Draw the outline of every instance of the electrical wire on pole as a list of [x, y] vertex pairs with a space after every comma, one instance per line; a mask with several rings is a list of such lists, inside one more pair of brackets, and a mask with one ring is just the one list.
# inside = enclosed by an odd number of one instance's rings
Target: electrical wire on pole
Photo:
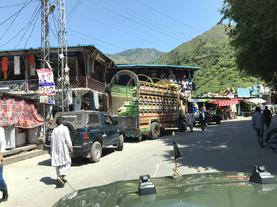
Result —
[[59, 64], [59, 71], [58, 71], [61, 76], [61, 110], [64, 111], [68, 111], [69, 109], [69, 84], [70, 86], [69, 79], [69, 72], [67, 54], [67, 47], [66, 30], [66, 26], [65, 7], [64, 0], [57, 0], [59, 9], [58, 24], [58, 33], [59, 59], [60, 63]]

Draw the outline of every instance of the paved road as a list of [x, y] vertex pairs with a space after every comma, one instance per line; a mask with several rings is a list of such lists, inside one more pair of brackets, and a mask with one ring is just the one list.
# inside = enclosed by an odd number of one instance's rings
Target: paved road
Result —
[[[9, 186], [10, 198], [7, 203], [1, 203], [1, 206], [8, 206], [31, 207], [35, 206], [44, 207], [53, 205], [56, 201], [64, 195], [71, 192], [76, 189], [105, 184], [118, 180], [129, 179], [137, 179], [140, 175], [147, 174], [158, 177], [168, 175], [172, 175], [173, 162], [172, 141], [171, 136], [167, 136], [156, 140], [147, 140], [140, 143], [126, 143], [123, 153], [115, 151], [111, 148], [105, 151], [105, 155], [99, 163], [91, 164], [83, 160], [74, 160], [68, 179], [70, 185], [66, 185], [63, 189], [56, 188], [55, 183], [55, 169], [50, 166], [49, 155], [44, 155], [33, 158], [6, 166], [4, 170], [4, 175]], [[236, 171], [251, 172], [255, 165], [264, 165], [273, 173], [277, 174], [277, 154], [273, 152], [268, 148], [260, 148], [257, 142], [255, 134], [251, 127], [251, 122], [247, 119], [224, 122], [220, 125], [210, 125], [204, 133], [198, 129], [193, 133], [176, 133], [176, 140], [183, 154], [183, 158], [179, 159], [180, 171], [184, 174], [221, 171]], [[275, 119], [273, 125], [277, 126], [277, 119]]]

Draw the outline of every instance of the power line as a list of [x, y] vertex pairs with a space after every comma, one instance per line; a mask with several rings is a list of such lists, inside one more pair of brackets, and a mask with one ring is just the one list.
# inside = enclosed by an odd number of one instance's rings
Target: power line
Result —
[[7, 42], [1, 45], [0, 46], [1, 47], [2, 47], [8, 44], [13, 40], [16, 39], [21, 32], [24, 32], [22, 31], [31, 24], [32, 20], [39, 11], [40, 6], [38, 3], [38, 5], [30, 18], [27, 24], [18, 31], [17, 34], [16, 34], [10, 38]]
[[202, 32], [200, 30], [190, 25], [186, 24], [182, 21], [181, 21], [178, 19], [174, 18], [171, 16], [170, 16], [163, 12], [153, 7], [146, 3], [139, 0], [135, 2], [139, 3], [144, 6], [149, 8], [150, 10], [155, 12], [164, 17], [165, 17], [175, 23], [177, 23], [184, 26], [189, 27], [189, 28], [194, 30], [198, 32]]
[[14, 13], [6, 19], [4, 21], [0, 22], [0, 26], [7, 22], [12, 18], [17, 15], [20, 14], [23, 9], [29, 5], [32, 1], [33, 0], [28, 1], [30, 2], [26, 1], [24, 5], [24, 6], [20, 8], [17, 12]]
[[[36, 24], [39, 18], [36, 18], [36, 19], [34, 23], [30, 33], [25, 43], [24, 48], [25, 49], [28, 42], [32, 35]], [[38, 12], [38, 14], [39, 14], [39, 13]]]
[[[16, 20], [17, 18], [20, 14], [22, 10], [19, 10], [21, 11], [17, 13], [12, 21], [7, 28], [3, 33], [1, 37], [0, 38], [0, 42], [8, 32]], [[27, 5], [27, 0], [24, 5], [23, 5], [21, 9], [23, 9], [25, 5], [26, 3]], [[28, 4], [32, 2], [30, 0]]]
[[[26, 4], [24, 3], [18, 3], [16, 4], [7, 5], [3, 6], [0, 6], [0, 9], [9, 8], [16, 7]], [[36, 2], [40, 0], [38, 0], [32, 0], [32, 2]]]
[[37, 18], [38, 18], [39, 12], [40, 11], [39, 9], [33, 18], [32, 18], [31, 22], [30, 22], [25, 30], [25, 31], [16, 45], [15, 48], [16, 49], [21, 42], [25, 36], [30, 27], [33, 23], [36, 17]]
[[75, 4], [68, 14], [67, 18], [67, 22], [69, 22], [71, 18], [72, 18], [74, 14], [77, 10], [80, 5], [81, 5], [82, 1], [83, 0], [77, 0], [76, 4]]

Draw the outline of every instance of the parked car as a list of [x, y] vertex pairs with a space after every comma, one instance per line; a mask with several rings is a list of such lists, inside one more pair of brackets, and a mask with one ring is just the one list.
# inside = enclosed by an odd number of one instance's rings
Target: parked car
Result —
[[107, 146], [112, 145], [116, 146], [119, 151], [123, 150], [124, 140], [124, 133], [123, 128], [118, 125], [116, 121], [113, 120], [109, 114], [103, 112], [91, 111], [72, 111], [70, 112], [58, 112], [55, 116], [53, 121], [51, 125], [47, 131], [46, 138], [45, 147], [49, 149], [50, 147], [51, 136], [52, 132], [56, 125], [56, 121], [57, 117], [61, 116], [65, 118], [65, 125], [68, 127], [72, 141], [73, 146], [74, 156], [78, 156], [82, 157], [87, 158], [92, 162], [98, 162], [102, 155], [102, 149]]
[[[223, 118], [219, 115], [216, 115], [214, 111], [206, 111], [205, 113], [207, 124], [216, 123], [216, 124], [220, 124], [222, 119]], [[199, 124], [199, 113], [196, 113], [195, 116], [195, 124]]]

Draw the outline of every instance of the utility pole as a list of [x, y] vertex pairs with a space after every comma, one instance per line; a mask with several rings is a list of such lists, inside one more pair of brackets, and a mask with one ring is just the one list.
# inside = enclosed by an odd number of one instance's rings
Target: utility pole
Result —
[[46, 66], [46, 61], [50, 60], [49, 59], [49, 30], [48, 13], [49, 6], [48, 4], [48, 0], [41, 0], [41, 50], [42, 58], [41, 56], [42, 61], [41, 68], [45, 68]]
[[61, 83], [61, 107], [62, 111], [68, 111], [69, 109], [69, 72], [67, 54], [67, 49], [66, 28], [65, 7], [64, 0], [57, 0], [58, 5], [59, 9], [58, 28], [59, 28], [58, 33], [58, 45], [59, 49], [58, 53], [59, 57], [59, 68], [58, 73], [60, 74], [61, 78], [60, 77]]

